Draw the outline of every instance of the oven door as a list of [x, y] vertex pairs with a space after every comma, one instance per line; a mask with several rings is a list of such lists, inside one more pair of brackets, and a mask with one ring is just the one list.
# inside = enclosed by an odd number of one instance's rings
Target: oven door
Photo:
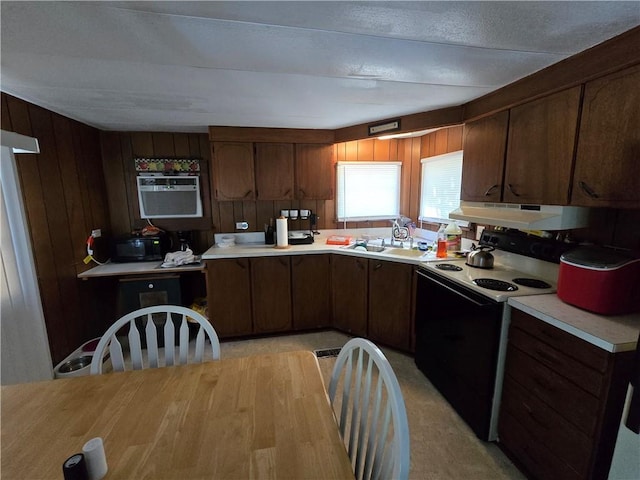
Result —
[[429, 271], [417, 270], [417, 293], [415, 321], [415, 363], [458, 413], [481, 439], [488, 440], [490, 429], [502, 319], [503, 305]]

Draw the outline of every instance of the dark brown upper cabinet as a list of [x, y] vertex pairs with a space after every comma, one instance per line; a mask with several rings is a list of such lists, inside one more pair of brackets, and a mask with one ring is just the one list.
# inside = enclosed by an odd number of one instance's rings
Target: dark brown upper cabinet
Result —
[[461, 199], [468, 201], [501, 201], [502, 187], [509, 115], [508, 111], [503, 111], [498, 113], [475, 121], [469, 122], [464, 125], [463, 147], [463, 165], [461, 191]]
[[505, 175], [503, 190], [503, 201], [509, 203], [532, 203], [562, 205], [568, 204], [569, 199], [572, 165], [577, 129], [580, 103], [581, 87], [577, 86], [513, 108], [510, 112]]
[[293, 199], [294, 185], [294, 145], [290, 143], [255, 143], [255, 172], [256, 198], [259, 200], [280, 200]]
[[334, 160], [334, 149], [333, 145], [314, 144], [296, 144], [295, 165], [295, 197], [298, 199], [321, 199], [328, 200], [333, 199], [334, 193], [334, 181], [335, 177]]
[[640, 157], [640, 78], [640, 65], [617, 73], [586, 83], [583, 104], [571, 201], [572, 205], [624, 208], [640, 208], [640, 175], [637, 170]]
[[213, 168], [212, 181], [215, 199], [219, 201], [242, 200], [252, 200], [256, 199], [255, 190], [254, 167], [254, 148], [252, 142], [212, 142], [212, 150]]

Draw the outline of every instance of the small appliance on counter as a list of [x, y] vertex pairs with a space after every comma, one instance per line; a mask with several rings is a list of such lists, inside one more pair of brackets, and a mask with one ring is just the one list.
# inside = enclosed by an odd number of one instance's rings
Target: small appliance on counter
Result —
[[557, 294], [562, 301], [580, 308], [603, 315], [613, 315], [640, 312], [640, 258], [635, 257], [631, 254], [607, 248], [597, 247], [580, 247], [565, 253], [561, 256], [558, 279]]
[[163, 232], [159, 232], [158, 234], [150, 236], [138, 235], [129, 235], [114, 239], [111, 250], [111, 261], [117, 263], [139, 262], [152, 261], [162, 261], [170, 248], [170, 238]]
[[[291, 226], [290, 220], [293, 220], [301, 222], [303, 227], [298, 230], [292, 230], [290, 227], [288, 230], [287, 240], [289, 245], [297, 245], [310, 244], [314, 243], [314, 235], [320, 232], [316, 232], [317, 224], [317, 216], [309, 210], [300, 210], [299, 217], [298, 216], [298, 210], [281, 210], [281, 216], [289, 220], [289, 227]], [[308, 228], [304, 228], [303, 225], [308, 221]]]

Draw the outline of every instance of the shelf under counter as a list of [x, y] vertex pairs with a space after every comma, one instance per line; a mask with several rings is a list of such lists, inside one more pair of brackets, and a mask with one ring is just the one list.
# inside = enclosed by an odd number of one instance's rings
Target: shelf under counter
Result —
[[200, 271], [204, 273], [206, 266], [204, 260], [197, 263], [175, 267], [171, 267], [165, 268], [161, 267], [163, 261], [154, 261], [152, 262], [107, 263], [103, 265], [99, 265], [77, 275], [78, 279], [86, 280], [93, 278], [115, 276], [140, 275], [194, 272]]

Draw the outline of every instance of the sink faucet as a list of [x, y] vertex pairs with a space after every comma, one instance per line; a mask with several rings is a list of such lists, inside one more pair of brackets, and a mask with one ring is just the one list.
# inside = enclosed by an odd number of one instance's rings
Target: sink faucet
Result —
[[404, 242], [410, 238], [409, 233], [409, 229], [406, 227], [401, 227], [398, 222], [398, 219], [395, 219], [392, 224], [391, 237], [390, 241], [393, 248], [396, 245], [395, 242], [396, 241], [400, 242], [400, 247], [404, 249]]

